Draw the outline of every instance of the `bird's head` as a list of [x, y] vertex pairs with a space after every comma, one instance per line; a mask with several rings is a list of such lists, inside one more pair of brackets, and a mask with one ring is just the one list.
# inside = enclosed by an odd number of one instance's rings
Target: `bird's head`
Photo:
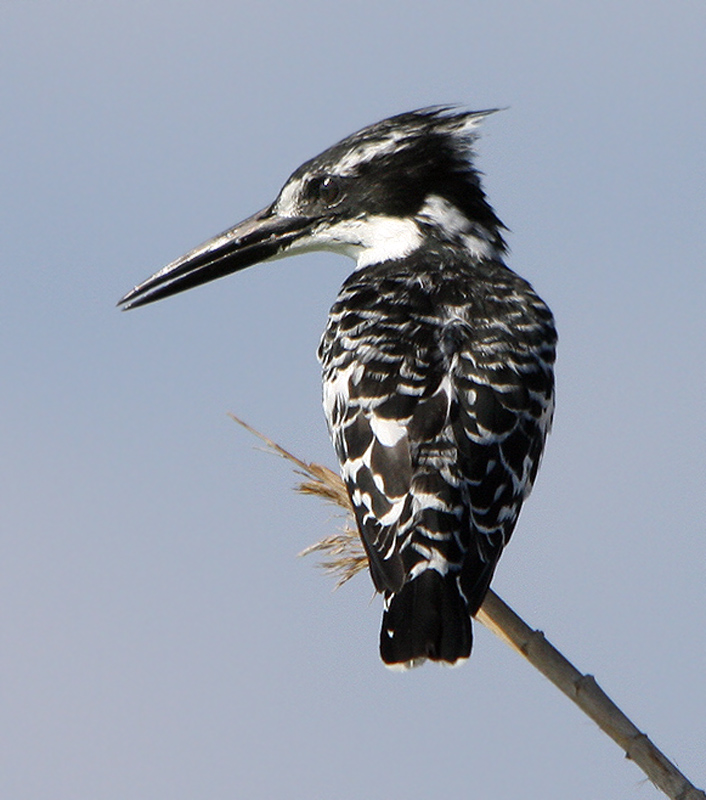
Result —
[[367, 127], [336, 144], [294, 171], [270, 206], [177, 259], [126, 294], [119, 303], [125, 308], [142, 305], [243, 269], [259, 262], [307, 251], [328, 250], [352, 256], [360, 267], [408, 255], [429, 241], [464, 249], [471, 258], [488, 258], [503, 252], [505, 247], [501, 233], [503, 227], [486, 200], [477, 171], [473, 168], [471, 159], [476, 125], [492, 111], [466, 112], [439, 106], [398, 115]]

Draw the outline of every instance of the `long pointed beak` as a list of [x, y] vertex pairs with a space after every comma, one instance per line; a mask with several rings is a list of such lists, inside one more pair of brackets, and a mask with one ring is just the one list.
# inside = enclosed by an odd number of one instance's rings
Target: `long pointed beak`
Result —
[[304, 217], [284, 217], [274, 214], [270, 206], [201, 245], [165, 267], [127, 293], [118, 303], [125, 310], [149, 303], [230, 274], [278, 255], [310, 230], [312, 219]]

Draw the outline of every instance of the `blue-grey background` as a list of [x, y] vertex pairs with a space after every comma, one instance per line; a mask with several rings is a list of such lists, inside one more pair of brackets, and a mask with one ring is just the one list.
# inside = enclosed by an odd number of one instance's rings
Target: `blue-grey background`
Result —
[[316, 346], [330, 304], [353, 262], [321, 253], [260, 267], [148, 308], [121, 315], [113, 306], [126, 290], [181, 253], [268, 203], [297, 164], [351, 132], [390, 114], [434, 103], [458, 102], [472, 108], [509, 107], [484, 123], [478, 162], [497, 213], [510, 226], [511, 265], [530, 280], [555, 311], [560, 331], [557, 415], [539, 480], [497, 574], [494, 589], [586, 671], [592, 672], [627, 713], [702, 787], [706, 782], [706, 368], [706, 235], [706, 8], [701, 0], [634, 2], [281, 2], [5, 2], [0, 6], [0, 636], [0, 795], [9, 800], [240, 798], [656, 798], [657, 791], [583, 715], [516, 654], [477, 625], [473, 659], [457, 671], [429, 666], [403, 675], [386, 672], [376, 655], [380, 604], [366, 575], [339, 591], [297, 552], [341, 523], [331, 509], [295, 494], [289, 466], [254, 449], [255, 442], [226, 416], [233, 411], [306, 459], [334, 464], [321, 412]]

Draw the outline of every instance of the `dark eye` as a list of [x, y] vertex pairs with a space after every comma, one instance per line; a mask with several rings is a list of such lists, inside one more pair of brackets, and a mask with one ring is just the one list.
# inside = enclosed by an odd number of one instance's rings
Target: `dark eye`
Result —
[[311, 181], [308, 188], [312, 198], [316, 199], [328, 206], [332, 206], [342, 198], [342, 189], [341, 182], [334, 176], [324, 176], [316, 178]]

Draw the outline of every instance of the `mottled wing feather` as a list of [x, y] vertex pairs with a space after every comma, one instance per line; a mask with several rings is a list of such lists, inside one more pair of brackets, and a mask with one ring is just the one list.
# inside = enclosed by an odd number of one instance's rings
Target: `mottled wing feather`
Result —
[[471, 613], [475, 613], [483, 600], [499, 557], [513, 531], [523, 502], [529, 493], [536, 475], [544, 442], [550, 426], [553, 408], [553, 342], [549, 336], [551, 346], [545, 355], [541, 349], [507, 350], [487, 348], [482, 358], [474, 347], [461, 347], [454, 380], [458, 410], [452, 421], [453, 436], [459, 451], [459, 466], [466, 482], [472, 526], [471, 539], [461, 573], [461, 587]]
[[409, 493], [412, 475], [411, 452], [405, 419], [398, 416], [402, 411], [411, 417], [417, 398], [410, 397], [411, 402], [400, 402], [396, 377], [399, 372], [398, 366], [373, 361], [367, 364], [354, 363], [351, 352], [350, 363], [337, 372], [336, 379], [324, 384], [324, 402], [330, 422], [335, 448], [341, 464], [343, 478], [352, 501], [360, 533], [370, 561], [373, 580], [378, 590], [397, 591], [402, 585], [405, 577], [397, 546], [399, 529], [410, 516]]
[[488, 588], [497, 561], [512, 532], [522, 504], [534, 480], [552, 414], [554, 337], [550, 313], [527, 285], [503, 267], [497, 296], [486, 293], [480, 301], [448, 273], [428, 285], [410, 279], [403, 269], [392, 275], [390, 265], [379, 265], [348, 279], [331, 314], [320, 351], [324, 372], [324, 400], [326, 414], [377, 588], [389, 597], [430, 568], [446, 580], [455, 577], [471, 614], [477, 610]]

